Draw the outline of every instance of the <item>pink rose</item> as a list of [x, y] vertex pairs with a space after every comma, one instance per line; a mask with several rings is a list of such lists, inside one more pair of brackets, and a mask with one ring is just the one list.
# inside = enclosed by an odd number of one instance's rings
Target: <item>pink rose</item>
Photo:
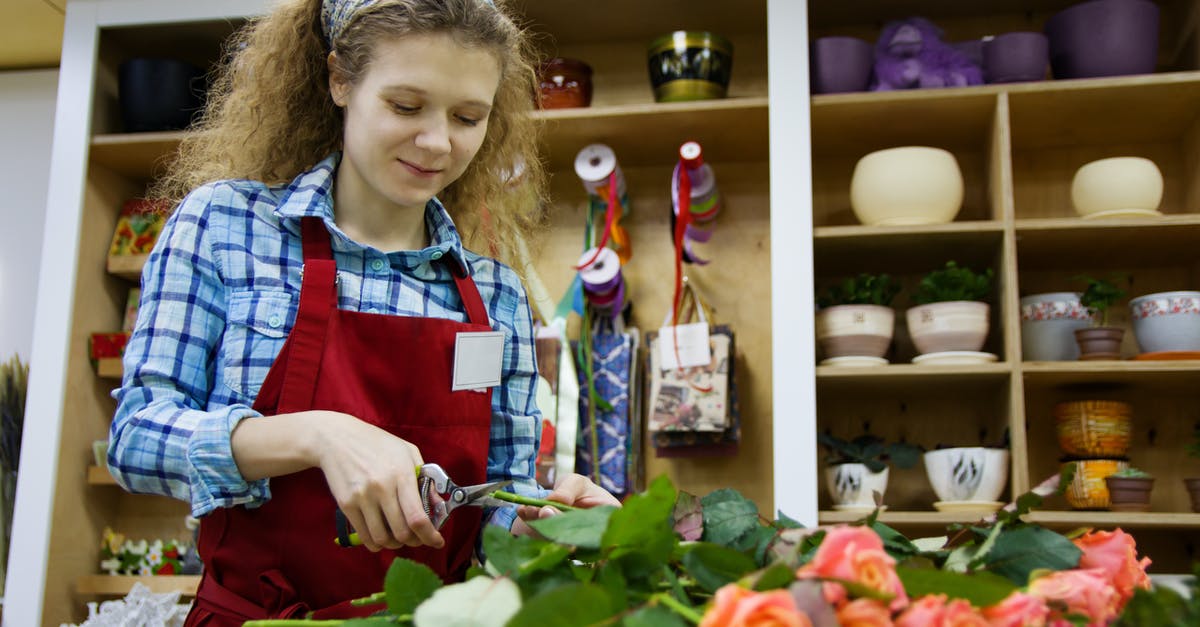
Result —
[[1120, 598], [1113, 586], [1108, 582], [1106, 574], [1100, 569], [1075, 569], [1054, 572], [1034, 580], [1028, 587], [1028, 594], [1043, 599], [1051, 609], [1051, 619], [1059, 619], [1071, 614], [1080, 614], [1088, 617], [1092, 626], [1102, 627], [1118, 615]]
[[887, 607], [880, 601], [864, 598], [860, 598], [847, 603], [837, 610], [836, 617], [840, 627], [892, 627], [891, 613]]
[[987, 620], [968, 602], [962, 599], [957, 599], [947, 602], [947, 595], [938, 594], [922, 597], [911, 604], [895, 621], [895, 627], [989, 627]]
[[699, 627], [813, 627], [810, 619], [798, 610], [790, 593], [784, 590], [776, 590], [768, 592], [756, 592], [742, 588], [734, 584], [729, 584], [717, 590], [712, 606], [703, 617]]
[[811, 562], [801, 567], [797, 572], [797, 577], [813, 577], [849, 581], [892, 596], [890, 607], [894, 612], [907, 605], [907, 596], [895, 569], [895, 560], [888, 555], [879, 536], [868, 527], [840, 525], [830, 528], [827, 532]]
[[1150, 580], [1145, 571], [1152, 561], [1148, 558], [1137, 560], [1136, 543], [1133, 537], [1119, 529], [1111, 532], [1105, 531], [1090, 532], [1074, 540], [1075, 545], [1084, 552], [1079, 564], [1079, 569], [1101, 569], [1107, 576], [1109, 581], [1120, 597], [1120, 608], [1133, 596], [1135, 588], [1150, 589]]
[[992, 627], [1044, 627], [1049, 614], [1049, 609], [1043, 600], [1015, 590], [1001, 602], [983, 610], [984, 617], [988, 619]]

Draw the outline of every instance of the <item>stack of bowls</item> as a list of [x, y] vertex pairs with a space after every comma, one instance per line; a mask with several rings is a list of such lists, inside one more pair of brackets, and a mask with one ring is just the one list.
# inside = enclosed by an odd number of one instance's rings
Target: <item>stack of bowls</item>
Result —
[[1067, 501], [1074, 509], [1107, 509], [1111, 503], [1105, 477], [1129, 466], [1125, 458], [1130, 444], [1132, 429], [1132, 408], [1129, 403], [1105, 400], [1084, 400], [1058, 403], [1054, 408], [1058, 442], [1068, 461], [1076, 464], [1076, 473], [1066, 492]]

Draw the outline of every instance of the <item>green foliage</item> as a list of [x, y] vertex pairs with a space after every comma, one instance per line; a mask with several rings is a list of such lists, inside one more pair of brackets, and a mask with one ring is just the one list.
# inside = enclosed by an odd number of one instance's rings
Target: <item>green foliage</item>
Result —
[[1102, 326], [1108, 326], [1108, 311], [1112, 305], [1125, 296], [1126, 292], [1116, 284], [1124, 277], [1114, 274], [1108, 279], [1103, 279], [1082, 275], [1076, 276], [1076, 280], [1082, 281], [1086, 286], [1080, 297], [1080, 303], [1095, 317], [1099, 317], [1095, 324]]
[[384, 587], [388, 610], [397, 615], [411, 615], [421, 603], [428, 599], [441, 587], [442, 582], [438, 575], [426, 565], [407, 560], [395, 560], [389, 568], [385, 576]]
[[1156, 586], [1150, 590], [1136, 589], [1134, 595], [1112, 627], [1138, 627], [1154, 625], [1200, 625], [1200, 565], [1197, 565], [1188, 587], [1190, 595], [1186, 598], [1173, 589], [1163, 586]]
[[922, 278], [911, 300], [918, 304], [955, 301], [985, 301], [992, 292], [993, 270], [989, 268], [979, 274], [968, 268], [959, 266], [953, 261], [947, 261], [944, 268], [932, 271]]
[[1192, 440], [1186, 446], [1186, 452], [1188, 456], [1200, 458], [1200, 426], [1197, 426], [1193, 433]]
[[887, 274], [875, 275], [862, 273], [854, 277], [845, 279], [841, 284], [830, 286], [822, 296], [818, 298], [818, 305], [823, 308], [840, 305], [863, 304], [889, 306], [894, 298], [900, 292], [900, 286]]
[[881, 472], [886, 466], [889, 460], [899, 468], [910, 468], [918, 462], [923, 449], [918, 446], [904, 442], [897, 442], [885, 444], [883, 439], [869, 434], [861, 435], [849, 441], [833, 436], [828, 433], [819, 433], [818, 442], [831, 453], [826, 460], [828, 464], [861, 463], [865, 465], [873, 472]]
[[1109, 476], [1121, 478], [1133, 478], [1148, 479], [1153, 478], [1151, 474], [1134, 467], [1129, 467], [1124, 469], [1121, 469]]
[[912, 598], [932, 594], [946, 594], [950, 599], [959, 598], [964, 599], [977, 607], [986, 607], [1000, 602], [1015, 590], [1016, 586], [1005, 578], [985, 572], [969, 575], [934, 569], [918, 569], [900, 566], [896, 569], [907, 594]]

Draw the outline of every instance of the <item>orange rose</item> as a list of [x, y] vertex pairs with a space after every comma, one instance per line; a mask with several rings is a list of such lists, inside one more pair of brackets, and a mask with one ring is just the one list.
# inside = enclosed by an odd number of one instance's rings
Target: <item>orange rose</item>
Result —
[[881, 602], [876, 600], [861, 598], [847, 603], [837, 610], [836, 616], [838, 623], [841, 627], [893, 627], [890, 610]]
[[1133, 537], [1119, 529], [1111, 532], [1105, 531], [1090, 532], [1074, 540], [1075, 545], [1084, 552], [1079, 564], [1079, 569], [1101, 569], [1106, 575], [1109, 581], [1120, 597], [1120, 608], [1133, 596], [1135, 588], [1150, 589], [1150, 580], [1145, 571], [1152, 561], [1148, 558], [1137, 560], [1136, 543]]
[[1118, 615], [1120, 598], [1117, 592], [1108, 581], [1105, 573], [1099, 569], [1077, 569], [1054, 572], [1034, 580], [1028, 587], [1028, 594], [1043, 599], [1051, 609], [1051, 620], [1062, 618], [1070, 614], [1079, 614], [1089, 617], [1091, 626], [1102, 627]]
[[705, 614], [699, 627], [813, 627], [810, 619], [798, 610], [790, 593], [781, 589], [768, 592], [755, 592], [733, 584], [729, 584], [717, 590], [712, 606]]
[[915, 601], [895, 621], [895, 627], [989, 627], [989, 622], [967, 600], [957, 599], [947, 602], [947, 595], [928, 595]]
[[867, 527], [842, 525], [830, 528], [827, 532], [811, 562], [801, 567], [797, 572], [798, 577], [811, 577], [849, 581], [892, 596], [891, 609], [895, 611], [907, 606], [908, 599], [902, 584], [895, 570], [895, 560], [884, 551], [882, 540], [876, 533]]
[[1049, 609], [1043, 600], [1018, 591], [1014, 591], [1000, 603], [984, 609], [982, 614], [990, 621], [991, 627], [1044, 627], [1049, 614]]

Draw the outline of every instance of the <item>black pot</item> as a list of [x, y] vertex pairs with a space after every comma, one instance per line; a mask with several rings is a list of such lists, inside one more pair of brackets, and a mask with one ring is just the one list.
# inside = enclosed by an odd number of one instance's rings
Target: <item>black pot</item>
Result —
[[133, 58], [122, 63], [119, 68], [119, 99], [122, 119], [126, 132], [166, 131], [186, 128], [204, 103], [205, 88], [203, 70], [184, 61], [162, 58]]

